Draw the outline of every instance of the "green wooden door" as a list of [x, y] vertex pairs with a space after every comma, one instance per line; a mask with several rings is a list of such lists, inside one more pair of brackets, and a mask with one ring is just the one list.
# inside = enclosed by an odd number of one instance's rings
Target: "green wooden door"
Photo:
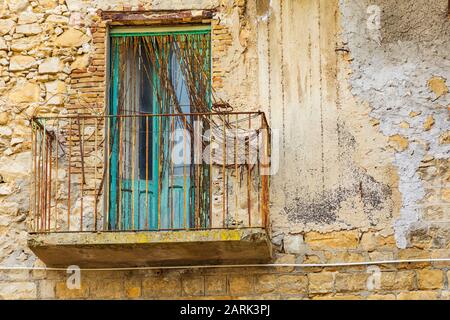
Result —
[[[200, 50], [208, 50], [208, 54], [201, 55], [205, 65], [205, 73], [210, 71], [210, 57], [209, 52], [210, 32], [209, 28], [196, 28], [192, 30], [147, 30], [138, 32], [132, 29], [120, 29], [111, 35], [111, 93], [110, 114], [119, 116], [110, 118], [110, 167], [108, 230], [146, 230], [181, 229], [194, 227], [194, 200], [191, 157], [192, 135], [185, 132], [186, 126], [192, 127], [194, 118], [185, 114], [193, 113], [193, 88], [188, 82], [195, 78], [187, 73], [186, 65], [192, 57], [188, 59], [185, 47], [194, 48], [199, 44], [186, 45], [182, 42], [207, 41], [208, 45]], [[182, 158], [188, 162], [175, 162], [172, 153], [175, 144], [182, 145]], [[209, 105], [209, 89], [204, 98]], [[169, 37], [177, 34], [177, 38]], [[198, 60], [197, 56], [192, 61]]]

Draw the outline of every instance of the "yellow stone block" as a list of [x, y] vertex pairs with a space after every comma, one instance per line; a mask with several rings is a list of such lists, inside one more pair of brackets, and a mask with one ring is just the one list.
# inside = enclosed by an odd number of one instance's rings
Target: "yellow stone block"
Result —
[[226, 278], [227, 277], [223, 276], [217, 275], [219, 276], [206, 276], [205, 279], [205, 290], [207, 295], [222, 295], [226, 294], [227, 283]]
[[255, 285], [255, 289], [256, 293], [262, 294], [271, 293], [275, 291], [276, 287], [276, 279], [277, 275], [275, 274], [264, 274], [256, 277]]
[[88, 298], [89, 294], [89, 289], [87, 285], [82, 282], [80, 288], [78, 289], [69, 289], [67, 286], [66, 281], [64, 281], [56, 283], [55, 294], [56, 298], [61, 299], [79, 299]]
[[90, 298], [99, 299], [120, 299], [122, 296], [122, 281], [113, 279], [114, 280], [110, 280], [107, 279], [103, 280], [97, 280], [90, 284]]
[[78, 47], [85, 43], [89, 41], [89, 37], [87, 35], [80, 31], [76, 29], [69, 29], [66, 31], [55, 40], [55, 44], [56, 46], [65, 47]]
[[382, 248], [394, 248], [395, 246], [395, 239], [393, 235], [388, 236], [384, 237], [383, 235], [377, 233], [371, 232], [367, 232], [362, 235], [360, 243], [360, 248], [369, 251], [378, 250]]
[[131, 288], [127, 288], [125, 292], [128, 299], [129, 298], [136, 298], [140, 297], [141, 293], [141, 288], [139, 287], [129, 287]]
[[323, 272], [319, 273], [312, 273], [308, 274], [309, 286], [309, 292], [312, 293], [326, 293], [331, 292], [333, 291], [334, 283], [334, 273], [330, 272]]
[[417, 272], [418, 282], [417, 280], [419, 289], [438, 289], [443, 288], [444, 284], [444, 274], [442, 270], [422, 269], [424, 270], [418, 270]]
[[290, 275], [279, 275], [276, 282], [276, 291], [280, 293], [291, 294], [306, 294], [307, 292], [308, 280], [306, 275], [294, 274]]
[[370, 295], [366, 298], [369, 300], [396, 300], [396, 296], [393, 294], [373, 294], [375, 295]]
[[305, 242], [311, 249], [322, 250], [329, 248], [357, 248], [359, 241], [359, 232], [356, 230], [351, 230], [349, 231], [345, 231], [325, 233], [311, 232], [305, 234]]
[[438, 292], [436, 291], [411, 291], [409, 292], [402, 292], [397, 295], [397, 299], [400, 300], [434, 300], [438, 299]]
[[240, 295], [253, 293], [253, 277], [251, 276], [247, 276], [233, 275], [228, 278], [229, 290], [231, 295]]
[[385, 290], [389, 291], [396, 290], [415, 290], [415, 271], [401, 271], [399, 272], [381, 272], [381, 286], [380, 291]]
[[367, 290], [367, 281], [370, 274], [368, 273], [337, 273], [335, 283], [335, 288], [337, 292], [348, 291], [360, 291]]
[[32, 83], [27, 83], [20, 85], [20, 84], [13, 88], [8, 97], [11, 103], [27, 103], [38, 102], [40, 97], [40, 88], [38, 84]]
[[141, 283], [140, 279], [129, 279], [131, 280], [126, 280], [124, 284], [124, 292], [126, 297], [132, 299], [138, 298], [141, 297], [142, 292], [141, 287]]
[[403, 120], [400, 124], [400, 127], [404, 129], [410, 128], [410, 124], [408, 122], [404, 121]]
[[196, 276], [192, 277], [186, 277], [182, 279], [182, 289], [183, 295], [189, 296], [193, 296], [204, 295], [205, 291], [205, 284], [204, 277], [200, 276]]
[[146, 297], [175, 297], [181, 295], [181, 280], [177, 277], [150, 277], [146, 279], [142, 282], [143, 295]]

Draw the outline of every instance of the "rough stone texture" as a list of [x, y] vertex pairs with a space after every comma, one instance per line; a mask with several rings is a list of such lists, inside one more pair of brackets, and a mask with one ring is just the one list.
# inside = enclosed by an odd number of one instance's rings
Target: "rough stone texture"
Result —
[[[395, 0], [190, 0], [160, 1], [7, 0], [0, 2], [0, 266], [44, 266], [27, 247], [27, 217], [31, 216], [29, 205], [31, 156], [30, 121], [31, 115], [88, 114], [102, 114], [105, 110], [107, 59], [107, 25], [97, 14], [97, 10], [178, 9], [217, 9], [212, 20], [213, 85], [217, 94], [239, 111], [260, 109], [266, 112], [275, 138], [277, 173], [271, 177], [271, 235], [274, 246], [274, 263], [325, 263], [404, 259], [450, 258], [450, 183], [449, 78], [450, 21], [447, 15], [449, 1]], [[37, 271], [0, 271], [0, 298], [61, 298], [65, 299], [110, 298], [150, 299], [183, 297], [308, 299], [449, 299], [449, 263], [377, 264], [378, 270], [362, 266], [297, 268], [293, 267], [159, 270], [82, 274], [82, 287], [76, 291], [67, 289], [65, 272]], [[381, 26], [372, 28], [370, 4], [380, 6]], [[57, 174], [64, 180], [65, 172]]]
[[389, 291], [402, 290], [412, 291], [416, 289], [415, 272], [413, 271], [402, 271], [398, 272], [390, 272], [382, 273], [381, 278], [381, 284], [380, 289]]
[[20, 56], [13, 56], [10, 61], [9, 71], [22, 71], [28, 69], [36, 65], [36, 60], [32, 57], [28, 56], [24, 56], [18, 55]]
[[444, 275], [443, 271], [439, 270], [433, 270], [423, 269], [425, 270], [420, 270], [417, 272], [418, 278], [418, 285], [419, 289], [423, 290], [436, 289], [442, 288], [444, 285]]
[[39, 101], [40, 93], [40, 86], [34, 83], [26, 82], [28, 83], [18, 84], [12, 88], [9, 94], [9, 99], [11, 103], [19, 104], [22, 103], [31, 103]]
[[39, 73], [44, 74], [55, 74], [59, 72], [63, 71], [64, 65], [58, 57], [51, 57], [53, 58], [48, 58], [42, 62], [39, 66]]
[[324, 234], [313, 232], [307, 233], [305, 240], [309, 247], [313, 249], [336, 248], [357, 248], [359, 241], [359, 231], [354, 230], [352, 231], [345, 231], [328, 233]]
[[334, 285], [334, 274], [330, 272], [323, 272], [319, 273], [314, 273], [308, 274], [309, 286], [309, 292], [314, 294], [317, 293], [328, 293], [333, 291]]
[[16, 282], [12, 283], [4, 282], [0, 284], [0, 298], [5, 299], [33, 299], [37, 298], [36, 284], [32, 282]]
[[15, 32], [19, 34], [23, 34], [27, 36], [31, 35], [35, 35], [40, 33], [41, 31], [42, 33], [42, 28], [37, 24], [28, 24], [24, 25], [18, 25], [16, 28]]
[[175, 296], [181, 296], [181, 282], [178, 276], [172, 277], [153, 277], [146, 279], [142, 282], [143, 293], [144, 297], [151, 298], [151, 297], [155, 298]]
[[74, 29], [69, 29], [69, 30], [65, 32], [56, 39], [55, 44], [56, 46], [67, 47], [78, 47], [89, 40], [81, 31]]

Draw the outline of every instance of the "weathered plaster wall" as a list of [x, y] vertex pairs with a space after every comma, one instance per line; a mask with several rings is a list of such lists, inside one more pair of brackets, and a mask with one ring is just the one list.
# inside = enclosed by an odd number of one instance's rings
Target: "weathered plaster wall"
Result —
[[[448, 172], [449, 164], [450, 145], [445, 140], [450, 127], [449, 112], [450, 98], [447, 87], [450, 76], [450, 60], [446, 54], [450, 48], [450, 20], [446, 19], [448, 5], [447, 1], [403, 1], [399, 2], [385, 1], [358, 1], [358, 5], [350, 1], [341, 1], [343, 21], [343, 41], [348, 44], [352, 60], [351, 66], [352, 72], [350, 80], [352, 92], [360, 102], [367, 103], [370, 109], [369, 116], [379, 121], [379, 131], [397, 145], [393, 163], [399, 177], [399, 189], [402, 199], [401, 215], [395, 219], [394, 227], [397, 244], [402, 248], [408, 247], [408, 233], [415, 229], [425, 230], [429, 227], [448, 228], [449, 224], [447, 187], [449, 182], [441, 173]], [[362, 28], [368, 16], [367, 9], [371, 5], [377, 5], [381, 10], [381, 23], [379, 31]], [[431, 204], [443, 207], [443, 216], [437, 221], [424, 221], [424, 212]], [[425, 171], [430, 174], [436, 174], [444, 179], [430, 179], [424, 175]]]
[[381, 148], [386, 142], [366, 117], [367, 109], [356, 104], [349, 91], [346, 79], [348, 65], [347, 56], [336, 51], [340, 45], [338, 38], [340, 19], [337, 4], [326, 1], [274, 1], [269, 26], [270, 82], [270, 116], [272, 127], [280, 132], [280, 159], [279, 172], [273, 179], [273, 204], [272, 211], [275, 230], [286, 233], [292, 233], [311, 230], [328, 231], [344, 229], [375, 227], [381, 229], [388, 227], [395, 207], [395, 189], [396, 177], [391, 171], [390, 154]]
[[[279, 170], [271, 179], [271, 216], [275, 263], [356, 262], [392, 259], [449, 257], [449, 137], [448, 112], [449, 98], [446, 81], [449, 77], [449, 25], [446, 0], [422, 1], [374, 1], [382, 10], [380, 30], [367, 30], [367, 5], [375, 3], [352, 0], [199, 0], [159, 1], [5, 0], [0, 6], [0, 266], [43, 266], [26, 246], [26, 220], [29, 210], [30, 127], [29, 116], [34, 113], [103, 112], [105, 96], [105, 26], [97, 16], [97, 9], [193, 9], [218, 8], [213, 20], [213, 83], [218, 95], [239, 110], [264, 110], [279, 141]], [[422, 263], [418, 264], [315, 268], [247, 268], [199, 270], [195, 269], [116, 272], [83, 272], [81, 290], [67, 290], [64, 272], [36, 271], [0, 271], [0, 298], [205, 298], [339, 298], [374, 299], [449, 298], [448, 263]], [[72, 108], [80, 96], [95, 107], [81, 110]], [[374, 271], [379, 271], [379, 282], [373, 278]], [[55, 92], [66, 98], [55, 98]]]

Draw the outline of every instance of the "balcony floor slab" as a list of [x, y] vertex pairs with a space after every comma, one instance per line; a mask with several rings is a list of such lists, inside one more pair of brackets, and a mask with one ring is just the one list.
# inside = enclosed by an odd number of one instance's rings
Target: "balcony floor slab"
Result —
[[157, 266], [174, 266], [214, 264], [263, 263], [271, 260], [271, 244], [265, 228], [247, 228], [245, 229], [190, 230], [170, 231], [78, 232], [56, 233], [41, 233], [29, 234], [28, 244], [32, 251], [49, 267], [66, 267], [71, 265], [87, 268], [122, 267]]

